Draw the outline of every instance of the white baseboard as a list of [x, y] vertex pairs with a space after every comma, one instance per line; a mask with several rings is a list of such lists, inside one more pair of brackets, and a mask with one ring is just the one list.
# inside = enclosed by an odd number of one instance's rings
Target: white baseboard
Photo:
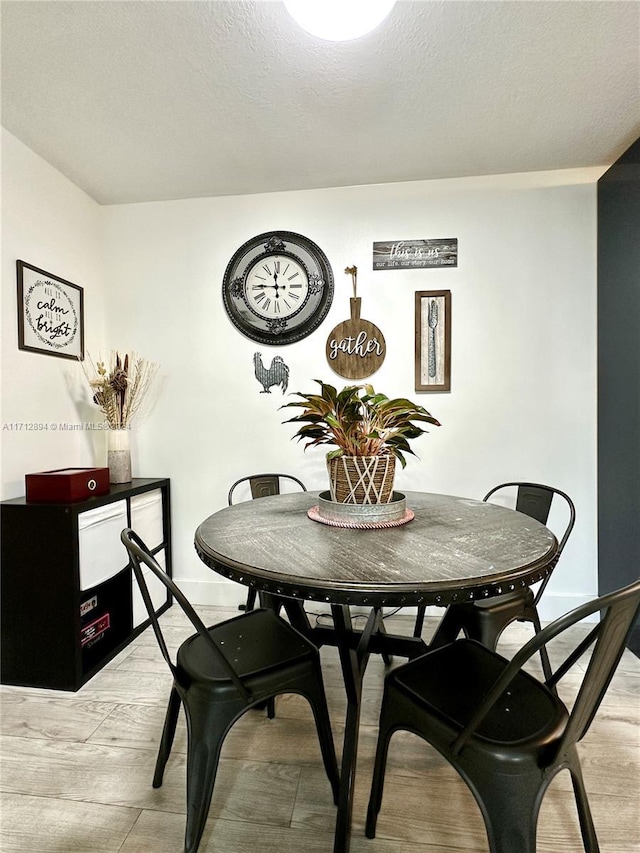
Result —
[[[593, 601], [597, 596], [595, 595], [586, 595], [553, 593], [547, 590], [541, 599], [538, 609], [540, 619], [542, 623], [550, 622], [568, 613], [574, 609], [586, 603]], [[597, 613], [591, 615], [586, 621], [595, 623], [599, 621]]]
[[225, 579], [221, 578], [204, 581], [183, 579], [176, 579], [177, 584], [193, 605], [211, 606], [234, 607], [246, 601], [248, 588], [244, 586]]

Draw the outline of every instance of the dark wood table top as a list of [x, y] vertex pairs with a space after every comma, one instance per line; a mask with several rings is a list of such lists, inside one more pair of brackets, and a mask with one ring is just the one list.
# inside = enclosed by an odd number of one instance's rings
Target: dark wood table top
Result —
[[391, 606], [461, 602], [496, 595], [537, 582], [547, 575], [556, 556], [558, 544], [554, 535], [544, 525], [521, 513], [493, 504], [461, 497], [407, 491], [406, 503], [416, 516], [404, 526], [373, 530], [335, 528], [308, 519], [307, 510], [318, 502], [318, 492], [305, 492], [263, 498], [224, 508], [201, 523], [195, 534], [195, 547], [203, 562], [220, 574], [256, 589], [285, 597], [350, 605]]

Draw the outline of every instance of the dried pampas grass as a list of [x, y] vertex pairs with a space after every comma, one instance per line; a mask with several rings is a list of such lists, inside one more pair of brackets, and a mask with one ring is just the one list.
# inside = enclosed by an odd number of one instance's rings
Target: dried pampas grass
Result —
[[105, 415], [108, 424], [111, 429], [129, 428], [132, 419], [142, 405], [160, 365], [138, 356], [134, 352], [121, 354], [117, 351], [112, 351], [108, 362], [99, 359], [95, 364], [89, 354], [81, 364], [93, 395], [93, 401]]

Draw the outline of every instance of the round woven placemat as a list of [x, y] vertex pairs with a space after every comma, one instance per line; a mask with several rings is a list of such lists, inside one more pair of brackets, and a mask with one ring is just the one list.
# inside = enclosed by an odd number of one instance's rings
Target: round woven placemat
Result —
[[414, 517], [414, 512], [410, 509], [406, 509], [405, 514], [401, 518], [387, 521], [369, 522], [362, 521], [340, 520], [328, 519], [320, 515], [318, 505], [308, 508], [307, 515], [312, 520], [330, 526], [353, 529], [381, 529], [395, 527], [403, 525], [411, 521]]

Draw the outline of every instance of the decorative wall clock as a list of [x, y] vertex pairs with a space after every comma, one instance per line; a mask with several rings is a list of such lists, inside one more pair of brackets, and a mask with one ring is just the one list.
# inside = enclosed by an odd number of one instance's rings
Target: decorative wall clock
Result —
[[334, 286], [332, 269], [324, 252], [313, 242], [304, 236], [289, 231], [275, 231], [261, 234], [249, 240], [234, 253], [225, 270], [222, 289], [225, 308], [232, 322], [241, 333], [252, 340], [266, 345], [283, 345], [299, 341], [315, 330], [326, 317], [332, 302]]

